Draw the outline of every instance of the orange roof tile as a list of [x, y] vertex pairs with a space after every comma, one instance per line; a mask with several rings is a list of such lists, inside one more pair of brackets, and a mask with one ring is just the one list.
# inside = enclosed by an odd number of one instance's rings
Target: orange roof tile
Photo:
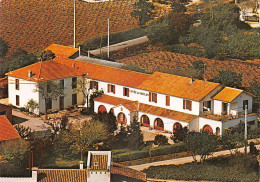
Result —
[[5, 115], [0, 115], [0, 141], [3, 141], [15, 139], [19, 139], [21, 138], [17, 131], [15, 129], [9, 121]]
[[[21, 78], [30, 81], [35, 81], [33, 82], [40, 81], [45, 81], [75, 76], [84, 75], [85, 72], [84, 72], [80, 70], [74, 69], [63, 64], [59, 64], [58, 62], [52, 60], [48, 60], [50, 61], [38, 62], [36, 63], [10, 72], [6, 74], [6, 75], [18, 78]], [[28, 71], [31, 70], [33, 75], [31, 78], [28, 78]]]
[[221, 91], [217, 94], [217, 95], [213, 97], [213, 99], [227, 102], [231, 102], [238, 96], [243, 92], [244, 92], [243, 90], [227, 87], [226, 87]]
[[194, 115], [185, 113], [171, 110], [169, 109], [158, 107], [146, 104], [140, 103], [139, 104], [139, 109], [138, 108], [138, 101], [133, 101], [125, 99], [121, 99], [116, 97], [106, 95], [102, 95], [102, 96], [95, 98], [94, 101], [111, 104], [113, 105], [117, 105], [121, 104], [131, 112], [139, 110], [141, 113], [142, 112], [168, 118], [176, 120], [185, 122], [189, 122], [196, 118], [198, 116]]
[[93, 63], [86, 62], [77, 60], [65, 59], [60, 59], [58, 58], [54, 60], [59, 63], [64, 64], [70, 67], [72, 67], [73, 62], [74, 64], [76, 69], [81, 70], [87, 73], [85, 77], [106, 82], [132, 87], [136, 87], [149, 77], [149, 75], [132, 71], [106, 66]]
[[51, 44], [50, 46], [45, 49], [45, 51], [47, 50], [51, 50], [55, 55], [57, 57], [68, 58], [78, 52], [79, 50], [78, 48], [74, 48], [67, 46], [60, 45], [56, 44]]
[[219, 86], [219, 83], [207, 82], [208, 81], [196, 80], [192, 82], [194, 83], [190, 83], [191, 79], [186, 77], [157, 72], [155, 72], [155, 73], [147, 78], [142, 84], [137, 87], [144, 90], [147, 90], [160, 93], [174, 96], [193, 100], [198, 101], [202, 99], [218, 86]]
[[89, 172], [85, 169], [81, 170], [83, 169], [39, 169], [37, 170], [38, 178], [39, 178], [38, 181], [41, 182], [86, 182], [87, 180], [87, 172]]
[[100, 155], [92, 154], [91, 156], [90, 169], [93, 170], [108, 170], [108, 155]]

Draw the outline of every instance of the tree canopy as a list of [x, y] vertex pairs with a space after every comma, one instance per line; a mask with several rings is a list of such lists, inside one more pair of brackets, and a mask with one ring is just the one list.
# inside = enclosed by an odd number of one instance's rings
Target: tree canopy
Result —
[[242, 83], [242, 74], [239, 74], [235, 72], [229, 71], [221, 71], [218, 76], [216, 76], [211, 80], [214, 82], [220, 83], [226, 86], [238, 88], [241, 87]]
[[8, 45], [0, 36], [0, 58], [4, 58], [8, 52]]

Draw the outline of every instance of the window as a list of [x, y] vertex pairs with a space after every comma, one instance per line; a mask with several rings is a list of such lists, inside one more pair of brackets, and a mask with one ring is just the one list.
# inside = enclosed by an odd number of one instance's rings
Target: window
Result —
[[77, 94], [72, 94], [72, 105], [76, 105], [77, 103]]
[[60, 88], [63, 89], [64, 89], [64, 80], [60, 80]]
[[149, 102], [153, 102], [157, 103], [157, 94], [155, 93], [149, 92]]
[[129, 88], [123, 87], [123, 96], [125, 96], [129, 97]]
[[77, 87], [77, 77], [73, 77], [72, 80], [72, 89], [78, 88]]
[[15, 79], [15, 86], [16, 90], [19, 90], [19, 79]]
[[183, 103], [183, 109], [186, 109], [191, 111], [192, 109], [192, 101], [188, 100], [185, 100], [184, 98]]
[[90, 89], [94, 89], [98, 90], [98, 82], [96, 81], [90, 81]]
[[248, 100], [243, 100], [243, 110], [245, 110], [245, 107], [246, 105], [248, 110]]
[[166, 106], [170, 106], [170, 96], [166, 96]]
[[52, 99], [48, 99], [47, 104], [47, 110], [50, 109], [52, 109]]
[[115, 85], [109, 84], [108, 85], [108, 92], [113, 92], [115, 95]]
[[16, 106], [19, 106], [20, 104], [20, 99], [18, 95], [16, 95]]

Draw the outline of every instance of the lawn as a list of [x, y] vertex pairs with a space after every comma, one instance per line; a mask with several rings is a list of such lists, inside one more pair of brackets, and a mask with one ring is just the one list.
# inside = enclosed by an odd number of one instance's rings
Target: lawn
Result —
[[180, 165], [172, 165], [152, 166], [147, 169], [143, 170], [143, 172], [147, 173], [147, 177], [151, 178], [162, 179], [188, 180], [198, 180], [221, 181], [249, 181], [251, 182], [259, 180], [259, 171], [258, 164], [257, 160], [255, 156], [249, 156], [245, 159], [244, 155], [238, 154], [235, 156], [224, 156], [207, 160], [205, 163], [201, 164], [191, 163]]

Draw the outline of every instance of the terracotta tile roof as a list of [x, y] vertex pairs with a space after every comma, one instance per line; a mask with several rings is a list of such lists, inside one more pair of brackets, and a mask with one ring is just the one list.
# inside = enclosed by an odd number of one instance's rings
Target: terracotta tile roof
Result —
[[[154, 106], [146, 104], [140, 103], [139, 104], [139, 111], [142, 112], [159, 116], [176, 120], [185, 122], [189, 122], [196, 118], [198, 116], [194, 115], [185, 113], [172, 110], [164, 108]], [[105, 95], [103, 95], [99, 97], [94, 99], [94, 101], [102, 102], [103, 103], [107, 103], [113, 105], [117, 105], [121, 104], [131, 112], [136, 111], [137, 111], [138, 107], [138, 101], [134, 101], [123, 99], [118, 98], [111, 96]]]
[[155, 72], [155, 73], [147, 78], [142, 84], [138, 86], [138, 88], [151, 91], [183, 98], [190, 99], [195, 101], [199, 101], [209, 94], [209, 93], [219, 85], [219, 83], [216, 83], [199, 80], [195, 80], [192, 84], [190, 83], [191, 79], [186, 77], [157, 72]]
[[50, 50], [54, 53], [56, 57], [68, 58], [78, 52], [79, 50], [78, 48], [74, 48], [67, 46], [60, 45], [56, 44], [51, 44], [50, 46], [45, 49], [46, 50]]
[[84, 170], [80, 169], [39, 169], [37, 170], [38, 176], [38, 181], [41, 182], [86, 182], [87, 180], [87, 170], [83, 169]]
[[227, 87], [226, 87], [221, 91], [220, 91], [217, 95], [213, 97], [213, 99], [227, 102], [231, 102], [244, 91], [243, 90]]
[[131, 87], [136, 87], [149, 77], [149, 75], [132, 71], [106, 66], [93, 63], [86, 62], [77, 60], [65, 59], [55, 59], [56, 62], [67, 65], [67, 66], [72, 67], [73, 62], [74, 64], [76, 69], [81, 70], [87, 73], [85, 77], [93, 79], [111, 83], [128, 86]]
[[[35, 81], [36, 82], [40, 78], [39, 82], [40, 81], [44, 81], [58, 79], [62, 78], [71, 77], [75, 76], [84, 75], [84, 72], [80, 70], [74, 69], [63, 64], [59, 64], [58, 62], [52, 60], [48, 60], [50, 61], [38, 62], [36, 63], [10, 72], [6, 74], [6, 75], [31, 81]], [[28, 78], [28, 71], [31, 70], [33, 76], [30, 78]]]
[[90, 168], [92, 170], [107, 170], [108, 168], [108, 155], [98, 155], [94, 154], [93, 156], [93, 154], [91, 155]]
[[3, 141], [15, 139], [19, 139], [21, 138], [17, 131], [15, 129], [9, 121], [5, 115], [0, 115], [0, 141]]

